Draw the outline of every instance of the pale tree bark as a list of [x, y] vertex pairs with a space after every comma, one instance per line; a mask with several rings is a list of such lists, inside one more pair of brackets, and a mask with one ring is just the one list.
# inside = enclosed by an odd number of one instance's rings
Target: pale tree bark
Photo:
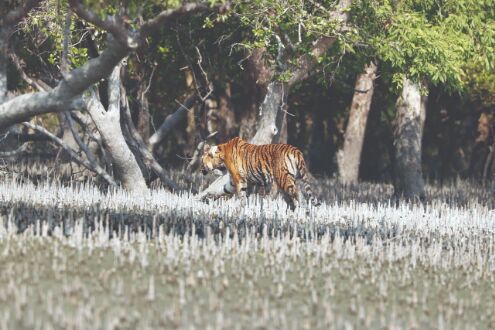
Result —
[[421, 163], [422, 139], [423, 130], [426, 111], [426, 97], [422, 97], [420, 91], [421, 87], [419, 83], [415, 83], [405, 77], [403, 84], [402, 92], [397, 101], [396, 106], [396, 113], [394, 133], [394, 137], [396, 177], [394, 184], [395, 195], [409, 200], [414, 199], [424, 200], [425, 194], [424, 181], [422, 175]]
[[266, 94], [268, 85], [272, 79], [274, 74], [273, 68], [269, 66], [265, 57], [266, 55], [266, 48], [257, 48], [253, 50], [248, 58], [244, 77], [247, 97], [248, 97], [246, 109], [243, 111], [239, 133], [240, 137], [246, 140], [251, 140], [256, 133], [257, 127], [257, 119], [259, 111], [259, 106]]
[[91, 117], [101, 136], [104, 145], [111, 159], [114, 172], [126, 190], [136, 192], [143, 192], [148, 190], [145, 180], [134, 155], [129, 148], [123, 135], [120, 123], [120, 72], [121, 66], [117, 65], [114, 69], [109, 79], [109, 104], [107, 112], [99, 101], [94, 93], [89, 97], [85, 97], [85, 101], [87, 106], [87, 110]]
[[168, 188], [172, 190], [178, 191], [179, 190], [175, 183], [169, 178], [165, 171], [162, 167], [154, 157], [151, 151], [148, 149], [146, 144], [133, 123], [128, 100], [127, 95], [125, 89], [123, 85], [121, 85], [121, 103], [122, 109], [121, 113], [124, 117], [124, 122], [130, 136], [128, 137], [132, 140], [131, 144], [139, 154], [145, 166], [153, 170], [160, 179], [163, 184]]
[[[230, 7], [230, 2], [218, 6], [210, 7], [208, 3], [198, 3], [186, 4], [176, 9], [163, 11], [159, 15], [143, 24], [138, 32], [128, 30], [114, 18], [103, 19], [98, 15], [85, 9], [80, 0], [69, 0], [70, 7], [79, 17], [109, 32], [114, 37], [109, 39], [106, 49], [96, 58], [90, 60], [80, 67], [67, 73], [57, 86], [51, 91], [24, 94], [0, 104], [0, 128], [4, 128], [16, 123], [24, 121], [31, 117], [50, 112], [58, 112], [76, 109], [82, 106], [82, 102], [78, 97], [90, 86], [109, 76], [115, 66], [130, 52], [135, 50], [144, 43], [145, 38], [162, 26], [171, 22], [178, 17], [187, 14], [208, 11], [214, 11], [223, 12]], [[28, 3], [38, 3], [42, 0], [28, 1]], [[2, 20], [9, 21], [10, 15]]]
[[345, 133], [343, 148], [337, 153], [337, 159], [340, 179], [345, 183], [354, 183], [358, 182], [360, 161], [365, 134], [366, 126], [374, 89], [374, 81], [376, 77], [377, 65], [372, 62], [365, 67], [364, 72], [358, 75], [356, 79], [355, 88], [350, 110], [349, 118]]
[[[337, 40], [337, 36], [326, 36], [318, 39], [314, 44], [309, 54], [306, 54], [296, 59], [296, 63], [295, 67], [287, 67], [293, 72], [287, 83], [272, 81], [268, 86], [266, 95], [261, 107], [258, 122], [258, 129], [251, 142], [257, 144], [264, 144], [278, 142], [280, 138], [280, 133], [283, 126], [285, 115], [283, 107], [287, 104], [283, 101], [287, 98], [290, 90], [293, 86], [309, 77], [317, 63], [318, 58], [324, 55], [328, 50]], [[335, 11], [334, 17], [344, 30], [348, 16], [347, 10], [350, 6], [353, 0], [340, 0]], [[284, 54], [280, 54], [282, 50], [279, 44], [279, 55], [277, 62], [283, 62], [283, 66], [288, 62]]]
[[110, 75], [113, 69], [128, 52], [127, 48], [114, 40], [110, 40], [107, 49], [97, 58], [90, 60], [81, 67], [68, 72], [56, 88], [50, 91], [46, 91], [26, 94], [18, 96], [0, 105], [0, 128], [4, 128], [26, 120], [33, 116], [51, 112], [58, 112], [80, 108], [82, 104], [76, 99], [83, 91], [93, 84]]
[[266, 96], [260, 108], [258, 123], [258, 128], [255, 136], [251, 139], [251, 143], [256, 144], [266, 144], [274, 142], [278, 142], [278, 138], [280, 137], [280, 130], [284, 115], [283, 111], [280, 111], [283, 106], [284, 101], [288, 92], [288, 88], [287, 84], [276, 81], [269, 83]]
[[194, 91], [179, 107], [175, 112], [167, 116], [164, 121], [151, 137], [149, 139], [149, 146], [150, 150], [154, 150], [154, 149], [179, 123], [185, 121], [189, 110], [199, 99], [198, 95]]
[[[296, 65], [287, 65], [291, 62], [286, 58], [283, 46], [280, 39], [277, 59], [278, 67], [273, 71], [289, 69], [292, 73], [288, 82], [272, 81], [268, 84], [266, 95], [259, 111], [258, 126], [257, 131], [250, 143], [259, 144], [279, 143], [281, 133], [286, 115], [286, 102], [291, 87], [302, 81], [310, 76], [319, 58], [325, 54], [328, 50], [337, 40], [337, 36], [325, 36], [316, 40], [309, 54], [303, 55], [296, 59]], [[216, 180], [207, 188], [200, 193], [196, 198], [203, 199], [209, 196], [218, 196], [223, 195], [227, 192], [232, 192], [229, 175], [223, 175]], [[352, 0], [340, 0], [334, 13], [334, 18], [340, 25], [343, 30], [346, 26], [348, 15], [347, 9], [352, 5]]]
[[7, 41], [2, 39], [4, 38], [0, 38], [0, 104], [4, 103], [6, 99], [7, 95], [7, 63], [8, 59], [7, 54]]

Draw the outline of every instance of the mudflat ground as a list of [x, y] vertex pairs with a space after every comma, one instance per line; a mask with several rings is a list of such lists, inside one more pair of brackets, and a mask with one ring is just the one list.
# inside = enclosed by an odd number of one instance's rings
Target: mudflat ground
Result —
[[318, 189], [325, 204], [317, 208], [302, 207], [294, 213], [287, 212], [282, 200], [265, 200], [253, 195], [244, 209], [236, 199], [213, 201], [206, 205], [187, 193], [175, 194], [156, 189], [148, 196], [133, 196], [121, 191], [103, 193], [89, 184], [69, 185], [48, 182], [35, 184], [7, 179], [0, 183], [0, 312], [0, 328], [72, 329], [179, 328], [241, 329], [266, 328], [304, 329], [401, 328], [478, 329], [495, 327], [495, 215], [492, 190], [461, 183], [440, 188], [429, 186], [426, 206], [391, 202], [390, 186], [368, 184], [352, 187], [343, 187], [326, 180]]

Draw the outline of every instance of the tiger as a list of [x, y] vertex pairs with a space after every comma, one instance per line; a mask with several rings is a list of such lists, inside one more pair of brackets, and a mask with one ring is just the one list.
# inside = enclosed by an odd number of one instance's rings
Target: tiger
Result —
[[301, 179], [304, 184], [304, 191], [307, 199], [315, 206], [321, 205], [314, 196], [309, 182], [309, 178], [302, 152], [294, 146], [286, 144], [272, 144], [258, 145], [250, 144], [237, 136], [225, 143], [214, 146], [204, 145], [203, 154], [201, 158], [201, 170], [203, 174], [216, 170], [228, 170], [231, 178], [231, 185], [234, 191], [226, 191], [245, 198], [248, 185], [262, 186], [269, 195], [274, 182], [289, 207], [293, 212], [299, 204], [299, 194], [295, 179]]

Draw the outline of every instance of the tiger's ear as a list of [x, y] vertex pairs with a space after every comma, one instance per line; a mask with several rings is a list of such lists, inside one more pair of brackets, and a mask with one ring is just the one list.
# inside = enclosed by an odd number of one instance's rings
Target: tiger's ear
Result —
[[210, 148], [211, 148], [209, 144], [205, 143], [203, 147], [203, 151], [206, 153], [209, 152]]

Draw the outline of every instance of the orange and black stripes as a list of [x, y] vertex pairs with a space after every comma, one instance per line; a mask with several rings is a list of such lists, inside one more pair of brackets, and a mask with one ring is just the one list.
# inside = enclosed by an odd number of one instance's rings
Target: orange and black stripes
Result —
[[315, 202], [311, 188], [309, 184], [306, 166], [303, 156], [300, 150], [293, 146], [285, 144], [277, 144], [255, 145], [246, 142], [239, 138], [235, 138], [225, 143], [211, 148], [208, 146], [203, 157], [203, 166], [210, 169], [217, 168], [221, 162], [228, 170], [231, 176], [235, 188], [238, 194], [244, 194], [248, 184], [251, 185], [264, 186], [269, 191], [274, 183], [278, 186], [290, 208], [293, 209], [298, 205], [298, 194], [296, 180], [301, 179], [304, 184], [304, 192], [308, 199]]

